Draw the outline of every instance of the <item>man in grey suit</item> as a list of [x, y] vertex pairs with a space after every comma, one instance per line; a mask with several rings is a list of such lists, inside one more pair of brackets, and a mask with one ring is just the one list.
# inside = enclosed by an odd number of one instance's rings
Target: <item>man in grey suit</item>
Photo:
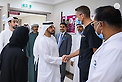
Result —
[[[71, 50], [72, 42], [72, 36], [66, 32], [67, 28], [67, 24], [65, 22], [61, 23], [60, 24], [60, 32], [56, 34], [55, 38], [56, 37], [57, 44], [58, 43], [59, 57], [62, 57], [64, 54], [69, 55]], [[63, 63], [63, 61], [60, 69], [61, 71], [61, 82], [64, 82], [65, 74], [66, 70], [65, 72], [66, 68], [66, 63]]]

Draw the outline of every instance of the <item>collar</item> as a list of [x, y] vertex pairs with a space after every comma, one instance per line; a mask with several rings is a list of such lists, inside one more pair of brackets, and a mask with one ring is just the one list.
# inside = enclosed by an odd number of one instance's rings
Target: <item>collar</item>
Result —
[[94, 56], [104, 45], [113, 40], [116, 40], [118, 38], [122, 38], [122, 32], [118, 32], [120, 33], [117, 33], [113, 35], [108, 39], [104, 42], [103, 41], [102, 45], [95, 51]]
[[60, 31], [60, 35], [63, 34], [63, 36], [66, 32], [66, 31], [62, 33]]
[[110, 41], [114, 40], [118, 38], [122, 38], [122, 32], [118, 32], [120, 33], [117, 33], [113, 35], [104, 42], [104, 43], [108, 43]]

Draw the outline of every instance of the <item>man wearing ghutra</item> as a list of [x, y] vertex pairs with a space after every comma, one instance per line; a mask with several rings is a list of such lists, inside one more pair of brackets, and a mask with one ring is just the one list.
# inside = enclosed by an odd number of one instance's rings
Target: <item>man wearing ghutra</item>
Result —
[[17, 27], [18, 23], [18, 18], [14, 17], [9, 17], [6, 22], [5, 29], [5, 30], [0, 33], [0, 54], [4, 46], [8, 43], [9, 43], [9, 40], [15, 28]]
[[36, 65], [39, 57], [38, 68], [38, 75], [37, 82], [60, 82], [60, 66], [62, 63], [62, 61], [65, 62], [67, 61], [63, 61], [63, 60], [65, 57], [66, 56], [60, 57], [59, 58], [58, 47], [58, 46], [56, 42], [55, 38], [52, 34], [55, 32], [53, 24], [53, 22], [45, 22], [47, 23], [43, 23], [43, 25], [39, 34], [35, 41], [34, 46], [34, 51], [33, 51], [35, 59], [34, 58], [34, 62]]
[[34, 30], [29, 34], [29, 40], [27, 44], [26, 50], [26, 54], [29, 59], [28, 60], [28, 81], [31, 82], [37, 82], [37, 69], [35, 72], [34, 67], [34, 62], [33, 49], [34, 44], [35, 40], [38, 35], [38, 29], [39, 25], [38, 24], [34, 24], [30, 27], [33, 27], [30, 29]]

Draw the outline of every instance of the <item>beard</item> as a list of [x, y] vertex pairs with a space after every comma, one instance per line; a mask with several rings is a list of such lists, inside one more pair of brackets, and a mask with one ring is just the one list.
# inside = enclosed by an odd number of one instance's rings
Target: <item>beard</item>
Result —
[[33, 31], [37, 31], [38, 33], [38, 29], [32, 29]]
[[54, 30], [51, 32], [47, 30], [49, 34], [50, 32], [51, 35], [55, 34], [55, 31]]
[[16, 26], [11, 27], [14, 29], [18, 28], [17, 27], [17, 24]]
[[11, 27], [14, 29], [16, 29], [16, 27]]

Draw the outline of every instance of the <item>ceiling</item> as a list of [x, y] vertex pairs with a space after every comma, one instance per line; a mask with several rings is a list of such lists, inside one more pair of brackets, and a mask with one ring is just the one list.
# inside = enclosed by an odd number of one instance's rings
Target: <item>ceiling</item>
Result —
[[26, 0], [29, 1], [34, 2], [47, 4], [51, 5], [55, 5], [63, 3], [68, 1], [72, 1], [70, 0]]
[[[26, 0], [26, 1], [30, 1], [30, 2], [42, 3], [42, 4], [48, 4], [48, 5], [57, 5], [58, 4], [64, 3], [72, 0]], [[10, 16], [15, 16], [15, 17], [26, 17], [26, 16], [35, 15], [35, 14], [28, 14], [28, 13], [20, 13], [20, 15], [12, 15], [11, 13]], [[36, 16], [41, 16], [41, 15], [38, 15], [36, 14]], [[43, 15], [42, 16], [43, 16]]]

